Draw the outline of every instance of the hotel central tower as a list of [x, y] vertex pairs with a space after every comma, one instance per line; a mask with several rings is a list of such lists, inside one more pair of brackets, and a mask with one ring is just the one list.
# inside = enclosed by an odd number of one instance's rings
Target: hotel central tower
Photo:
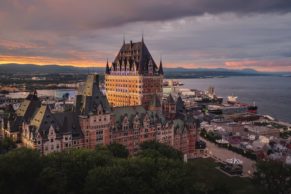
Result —
[[113, 63], [109, 66], [108, 61], [106, 65], [105, 83], [106, 93], [109, 103], [113, 106], [127, 106], [144, 105], [146, 108], [156, 97], [161, 98], [162, 94], [163, 76], [163, 72], [162, 61], [159, 66], [155, 63], [142, 38], [141, 42], [135, 42], [126, 43], [124, 42]]

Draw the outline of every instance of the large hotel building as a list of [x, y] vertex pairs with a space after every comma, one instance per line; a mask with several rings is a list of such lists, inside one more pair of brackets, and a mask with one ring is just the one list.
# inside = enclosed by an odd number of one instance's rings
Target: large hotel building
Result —
[[15, 111], [10, 105], [6, 112], [5, 116], [2, 120], [0, 127], [0, 135], [10, 137], [24, 146], [39, 150], [40, 153], [47, 154], [74, 148], [77, 149], [82, 148], [93, 149], [98, 145], [107, 145], [113, 143], [118, 143], [126, 146], [130, 153], [133, 154], [139, 150], [139, 145], [146, 141], [155, 141], [169, 145], [180, 151], [190, 157], [196, 157], [199, 151], [195, 148], [197, 139], [197, 130], [199, 127], [199, 120], [194, 118], [193, 112], [185, 110], [184, 102], [180, 97], [175, 99], [170, 95], [162, 101], [162, 91], [163, 71], [162, 62], [158, 67], [154, 61], [143, 41], [140, 42], [124, 44], [118, 54], [111, 66], [107, 62], [105, 75], [106, 87], [106, 97], [99, 87], [99, 75], [96, 74], [88, 75], [84, 87], [80, 87], [75, 104], [70, 111], [56, 111], [48, 105], [42, 103], [38, 97], [36, 92], [29, 95], [21, 104], [18, 110]]
[[158, 67], [142, 39], [142, 41], [133, 43], [134, 42], [126, 43], [124, 42], [120, 50], [110, 67], [107, 61], [105, 79], [106, 94], [109, 102], [111, 106], [123, 106], [144, 105], [146, 108], [152, 100], [154, 95], [157, 95], [160, 99], [162, 95], [163, 69], [161, 61]]

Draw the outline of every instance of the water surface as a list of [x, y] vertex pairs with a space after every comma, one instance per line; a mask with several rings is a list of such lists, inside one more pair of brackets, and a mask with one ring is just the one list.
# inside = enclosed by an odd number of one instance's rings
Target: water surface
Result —
[[230, 95], [234, 95], [239, 97], [238, 100], [242, 102], [249, 103], [255, 102], [259, 109], [258, 109], [260, 114], [267, 114], [281, 120], [291, 122], [291, 77], [260, 76], [254, 77], [234, 77], [218, 78], [196, 79], [183, 79], [179, 80], [185, 84], [184, 87], [195, 89], [206, 90], [209, 86], [213, 86], [218, 96], [221, 96], [225, 98]]

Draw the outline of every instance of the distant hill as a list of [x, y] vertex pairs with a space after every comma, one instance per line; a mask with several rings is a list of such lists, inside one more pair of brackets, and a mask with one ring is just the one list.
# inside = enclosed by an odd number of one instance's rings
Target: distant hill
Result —
[[[83, 67], [66, 66], [54, 65], [42, 65], [42, 66], [31, 64], [19, 64], [12, 63], [8, 64], [0, 64], [0, 73], [11, 73], [15, 74], [24, 73], [38, 73], [42, 74], [51, 73], [49, 74], [58, 73], [81, 73], [96, 72], [102, 74], [105, 72], [105, 67], [89, 67], [91, 68]], [[166, 78], [193, 78], [200, 77], [231, 76], [235, 76], [258, 75], [269, 75], [269, 74], [255, 71], [257, 70], [247, 69], [237, 70], [221, 68], [212, 68], [210, 69], [206, 68], [202, 68], [190, 69], [178, 67], [179, 68], [164, 68]]]
[[258, 71], [251, 69], [236, 69], [216, 68], [198, 68], [194, 69], [178, 68], [166, 68], [164, 69], [165, 73], [165, 77], [168, 78], [201, 78], [216, 77], [220, 77], [239, 76], [263, 76], [270, 75], [272, 74], [259, 72]]
[[81, 73], [96, 72], [101, 73], [102, 71], [103, 73], [105, 68], [98, 67], [88, 68], [70, 66], [50, 65], [45, 65], [39, 66], [41, 65], [27, 64], [17, 64], [11, 63], [9, 64], [0, 64], [0, 72], [3, 73]]
[[192, 69], [177, 67], [179, 68], [164, 68], [164, 71], [171, 72], [192, 72], [190, 71], [197, 72], [235, 72], [246, 73], [251, 74], [249, 73], [255, 74], [262, 73], [252, 69], [234, 69], [218, 68], [198, 68]]

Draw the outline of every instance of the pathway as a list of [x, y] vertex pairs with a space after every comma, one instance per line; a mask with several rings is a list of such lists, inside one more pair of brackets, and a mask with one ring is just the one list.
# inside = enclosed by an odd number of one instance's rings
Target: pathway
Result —
[[219, 147], [215, 144], [207, 140], [200, 136], [201, 140], [205, 141], [207, 145], [208, 153], [210, 156], [211, 157], [221, 162], [226, 160], [227, 159], [231, 158], [235, 158], [239, 159], [243, 161], [243, 176], [249, 176], [253, 174], [255, 167], [255, 161], [249, 159], [241, 155], [226, 149], [227, 148], [223, 148]]

